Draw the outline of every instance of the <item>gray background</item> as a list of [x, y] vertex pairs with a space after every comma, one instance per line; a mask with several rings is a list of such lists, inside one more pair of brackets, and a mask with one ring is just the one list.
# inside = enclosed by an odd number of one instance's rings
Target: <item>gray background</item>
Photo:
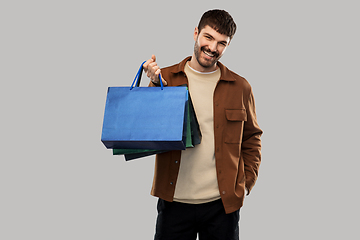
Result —
[[[1, 42], [0, 47], [1, 107], [0, 196], [0, 239], [8, 240], [13, 239], [153, 239], [157, 199], [149, 195], [152, 182], [154, 157], [128, 162], [121, 156], [114, 157], [100, 142], [103, 115], [107, 86], [129, 86], [141, 62], [156, 54], [160, 66], [173, 65], [193, 52], [193, 31], [202, 13], [209, 9], [220, 8], [228, 10], [237, 22], [238, 30], [230, 46], [221, 61], [231, 69], [248, 79], [254, 89], [259, 123], [263, 130], [263, 159], [257, 184], [241, 211], [241, 239], [359, 239], [358, 221], [359, 213], [358, 175], [359, 93], [359, 16], [356, 1], [309, 0], [305, 1], [133, 1], [123, 4], [119, 1], [42, 1], [0, 1]], [[149, 81], [144, 77], [143, 86]]]

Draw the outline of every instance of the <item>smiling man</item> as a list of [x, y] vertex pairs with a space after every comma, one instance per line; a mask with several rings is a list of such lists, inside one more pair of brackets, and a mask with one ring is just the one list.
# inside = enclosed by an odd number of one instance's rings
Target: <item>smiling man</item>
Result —
[[210, 26], [206, 25], [199, 33], [199, 28], [196, 28], [194, 34], [195, 46], [192, 60], [190, 61], [190, 65], [195, 69], [201, 72], [215, 71], [217, 67], [216, 63], [222, 56], [230, 42], [230, 37], [219, 33]]
[[214, 239], [221, 240], [239, 239], [239, 211], [243, 204], [245, 195], [249, 194], [256, 182], [261, 159], [261, 139], [262, 131], [258, 125], [256, 115], [254, 97], [250, 84], [242, 77], [226, 68], [219, 60], [227, 49], [236, 31], [236, 25], [229, 13], [223, 10], [210, 10], [204, 14], [194, 32], [195, 45], [192, 57], [188, 57], [178, 64], [161, 69], [157, 64], [155, 56], [145, 62], [143, 66], [147, 76], [151, 79], [150, 86], [160, 86], [159, 77], [160, 73], [165, 85], [174, 86], [187, 85], [199, 124], [202, 137], [200, 144], [182, 151], [174, 151], [158, 154], [156, 158], [152, 195], [159, 197], [157, 209], [158, 213], [155, 236], [155, 240], [195, 240], [198, 234], [200, 240]]

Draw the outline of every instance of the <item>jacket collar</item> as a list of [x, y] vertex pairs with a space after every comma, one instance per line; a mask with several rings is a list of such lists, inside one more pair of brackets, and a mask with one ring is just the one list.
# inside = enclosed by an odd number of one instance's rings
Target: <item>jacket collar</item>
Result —
[[[220, 80], [229, 81], [235, 81], [235, 79], [231, 73], [231, 71], [220, 62], [217, 62], [217, 64], [220, 69], [221, 73]], [[185, 65], [187, 61], [191, 60], [191, 56], [190, 56], [181, 61], [178, 65], [172, 72], [172, 73], [176, 73], [185, 72]]]

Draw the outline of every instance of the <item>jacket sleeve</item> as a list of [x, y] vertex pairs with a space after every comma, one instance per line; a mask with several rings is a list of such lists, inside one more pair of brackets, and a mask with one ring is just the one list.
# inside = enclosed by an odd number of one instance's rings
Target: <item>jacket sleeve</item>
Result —
[[259, 167], [261, 162], [261, 140], [260, 138], [263, 132], [260, 128], [257, 122], [254, 97], [251, 89], [250, 94], [247, 102], [246, 103], [247, 119], [244, 123], [244, 127], [243, 138], [241, 149], [241, 156], [244, 162], [246, 182], [246, 187], [248, 191], [248, 196], [251, 190], [255, 184], [258, 176]]

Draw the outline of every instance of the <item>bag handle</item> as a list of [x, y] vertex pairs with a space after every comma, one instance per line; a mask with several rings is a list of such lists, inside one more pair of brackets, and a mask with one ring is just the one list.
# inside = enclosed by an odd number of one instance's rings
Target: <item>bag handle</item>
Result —
[[[140, 85], [140, 83], [142, 75], [143, 65], [146, 61], [144, 61], [141, 65], [139, 69], [131, 86], [130, 89], [131, 91], [134, 87], [134, 83], [136, 82], [135, 87], [139, 87]], [[163, 85], [160, 73], [159, 75], [160, 84], [161, 86], [161, 90], [163, 90]]]

